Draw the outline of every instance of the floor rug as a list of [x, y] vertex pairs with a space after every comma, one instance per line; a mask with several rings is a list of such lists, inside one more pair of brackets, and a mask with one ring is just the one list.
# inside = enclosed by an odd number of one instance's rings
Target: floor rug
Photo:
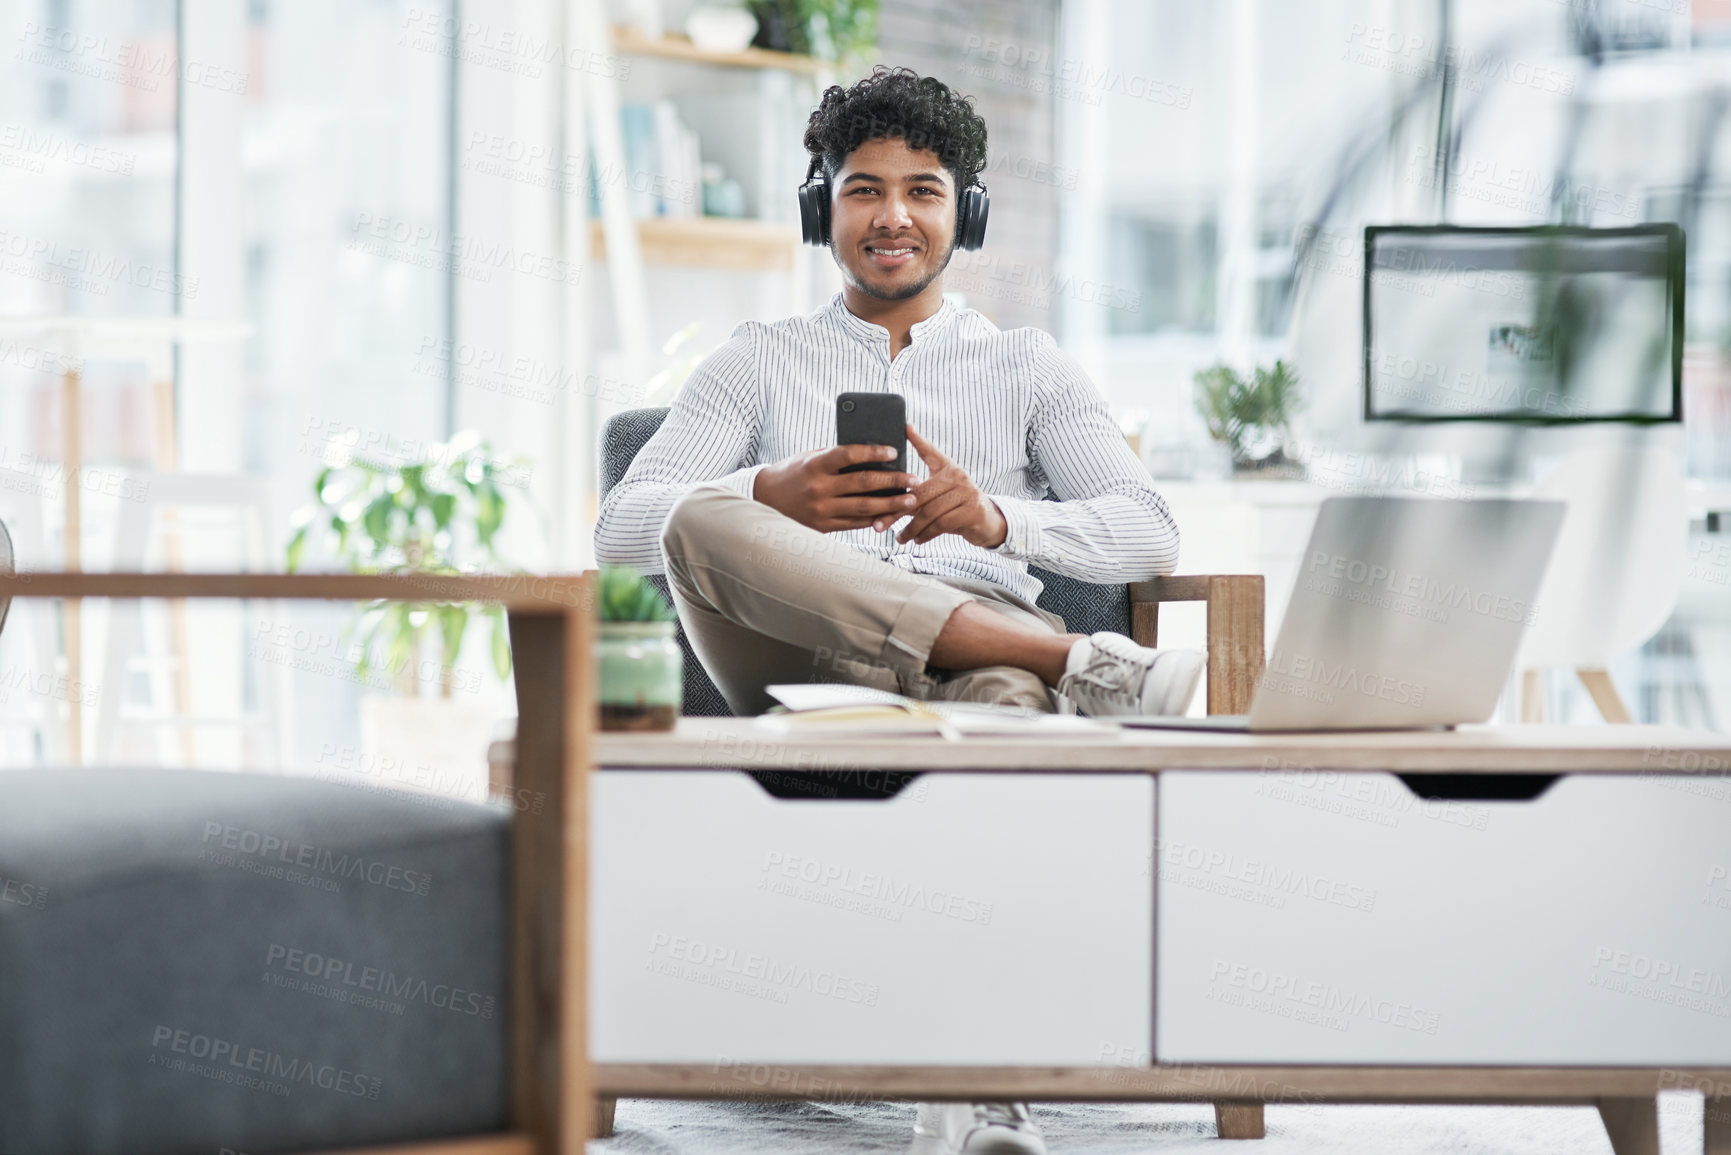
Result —
[[[1264, 1141], [1226, 1144], [1215, 1138], [1211, 1107], [1193, 1104], [1039, 1104], [1034, 1109], [1053, 1155], [1464, 1155], [1610, 1155], [1611, 1149], [1595, 1109], [1572, 1107], [1269, 1106], [1266, 1112], [1268, 1135]], [[908, 1104], [738, 1103], [624, 1100], [618, 1104], [615, 1137], [590, 1144], [591, 1155], [802, 1155], [816, 1153], [903, 1155], [911, 1138], [913, 1108]], [[1665, 1094], [1659, 1099], [1663, 1155], [1702, 1155], [1702, 1099], [1688, 1094]]]

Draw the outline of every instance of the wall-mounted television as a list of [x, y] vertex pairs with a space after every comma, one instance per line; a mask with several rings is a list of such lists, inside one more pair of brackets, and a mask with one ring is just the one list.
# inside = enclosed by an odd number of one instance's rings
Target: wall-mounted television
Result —
[[1681, 421], [1685, 238], [1679, 226], [1663, 223], [1621, 228], [1544, 227], [1367, 226], [1363, 281], [1364, 419], [1393, 422], [1501, 422], [1542, 425], [1605, 422], [1652, 424]]

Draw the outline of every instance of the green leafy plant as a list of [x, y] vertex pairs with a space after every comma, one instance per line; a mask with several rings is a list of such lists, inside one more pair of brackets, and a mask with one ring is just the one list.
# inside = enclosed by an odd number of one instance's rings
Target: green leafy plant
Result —
[[[450, 574], [513, 571], [499, 553], [496, 540], [508, 510], [504, 491], [527, 466], [521, 459], [498, 462], [477, 432], [459, 433], [450, 443], [429, 445], [422, 459], [407, 462], [382, 460], [353, 457], [336, 441], [314, 483], [314, 500], [295, 514], [285, 562], [290, 573], [300, 569], [312, 531], [322, 527], [337, 563], [353, 572]], [[391, 677], [400, 691], [413, 693], [423, 645], [436, 634], [441, 661], [439, 680], [442, 696], [450, 696], [456, 663], [470, 620], [478, 615], [491, 621], [490, 651], [493, 668], [501, 679], [509, 676], [511, 665], [506, 619], [501, 605], [378, 603], [365, 604], [352, 630], [357, 670], [363, 680], [381, 671]]]
[[750, 0], [748, 7], [759, 20], [760, 31], [755, 43], [763, 47], [817, 56], [842, 65], [862, 65], [878, 52], [880, 0]]
[[1193, 377], [1195, 404], [1212, 438], [1228, 445], [1236, 468], [1265, 468], [1286, 463], [1283, 440], [1290, 435], [1290, 421], [1302, 403], [1297, 373], [1283, 361], [1277, 360], [1271, 368], [1257, 367], [1248, 380], [1223, 362], [1197, 372]]
[[654, 586], [639, 571], [627, 566], [606, 566], [601, 568], [599, 577], [600, 613], [602, 622], [660, 622], [676, 620], [677, 615]]
[[857, 65], [864, 63], [877, 52], [879, 35], [879, 0], [802, 0], [819, 54], [837, 63]]

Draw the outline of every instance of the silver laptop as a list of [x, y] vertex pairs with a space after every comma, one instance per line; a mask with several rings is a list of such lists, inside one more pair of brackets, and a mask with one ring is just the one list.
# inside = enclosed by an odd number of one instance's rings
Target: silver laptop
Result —
[[1425, 728], [1487, 721], [1494, 710], [1526, 627], [1544, 610], [1534, 603], [1567, 506], [1559, 501], [1335, 497], [1321, 505], [1273, 651], [1246, 715], [1121, 718], [1123, 726], [1206, 730], [1299, 731]]

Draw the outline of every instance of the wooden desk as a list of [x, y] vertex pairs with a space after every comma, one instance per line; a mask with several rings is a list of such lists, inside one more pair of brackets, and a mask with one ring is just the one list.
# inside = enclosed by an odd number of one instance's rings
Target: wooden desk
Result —
[[595, 743], [597, 765], [606, 768], [869, 769], [1000, 772], [1153, 772], [1176, 768], [1251, 771], [1296, 767], [1404, 772], [1525, 773], [1731, 772], [1731, 736], [1672, 726], [1593, 726], [1571, 725], [1467, 726], [1451, 731], [1255, 735], [1124, 729], [1100, 739], [977, 738], [955, 743], [933, 737], [897, 737], [867, 743], [855, 738], [792, 738], [764, 729], [751, 719], [683, 717], [671, 733], [598, 733]]
[[[1086, 740], [890, 738], [870, 743], [847, 739], [797, 739], [765, 730], [748, 719], [684, 718], [672, 734], [601, 734], [593, 744], [604, 798], [641, 772], [745, 770], [764, 780], [787, 774], [879, 784], [890, 794], [912, 779], [966, 776], [1141, 775], [1231, 785], [1230, 776], [1320, 777], [1404, 775], [1420, 789], [1452, 789], [1460, 797], [1493, 797], [1515, 774], [1641, 791], [1658, 785], [1670, 810], [1719, 806], [1673, 788], [1679, 774], [1731, 801], [1731, 737], [1671, 727], [1617, 726], [1464, 727], [1452, 732], [1353, 734], [1220, 735], [1169, 731], [1132, 731]], [[594, 1073], [604, 1119], [618, 1097], [725, 1099], [1095, 1100], [1214, 1101], [1222, 1137], [1260, 1137], [1263, 1103], [1463, 1103], [1597, 1105], [1618, 1155], [1659, 1151], [1655, 1093], [1665, 1089], [1695, 1089], [1707, 1095], [1705, 1150], [1711, 1155], [1731, 1155], [1731, 1064], [1550, 1065], [1165, 1061], [1154, 1045], [1141, 1058], [1089, 1064], [1017, 1065], [778, 1062], [758, 1056], [697, 1062], [613, 1062], [602, 1052]], [[597, 903], [624, 882], [609, 882], [605, 828], [597, 828]], [[639, 872], [630, 879], [635, 901], [653, 903], [665, 880]], [[791, 921], [816, 919], [805, 904], [785, 902], [771, 913]], [[716, 902], [711, 887], [680, 896], [687, 906]], [[1731, 809], [1725, 809], [1723, 865], [1731, 866]], [[708, 843], [699, 851], [717, 872], [730, 868]], [[1711, 959], [1716, 975], [1731, 975], [1730, 953]], [[598, 922], [591, 950], [614, 950]], [[1730, 887], [1725, 909], [1690, 916], [1731, 920]], [[1651, 1014], [1644, 1004], [1618, 1003], [1618, 1013]], [[734, 826], [738, 839], [763, 838], [754, 826]], [[765, 1024], [775, 1007], [760, 1002], [752, 1015]], [[702, 816], [678, 828], [686, 834], [704, 829]], [[613, 996], [605, 986], [596, 987], [597, 1005]], [[726, 826], [733, 814], [717, 812], [712, 822]], [[1258, 916], [1254, 907], [1239, 906], [1245, 920]], [[1308, 812], [1292, 810], [1295, 824], [1308, 820]], [[744, 1038], [734, 1055], [752, 1053]], [[652, 850], [633, 862], [656, 861]]]

